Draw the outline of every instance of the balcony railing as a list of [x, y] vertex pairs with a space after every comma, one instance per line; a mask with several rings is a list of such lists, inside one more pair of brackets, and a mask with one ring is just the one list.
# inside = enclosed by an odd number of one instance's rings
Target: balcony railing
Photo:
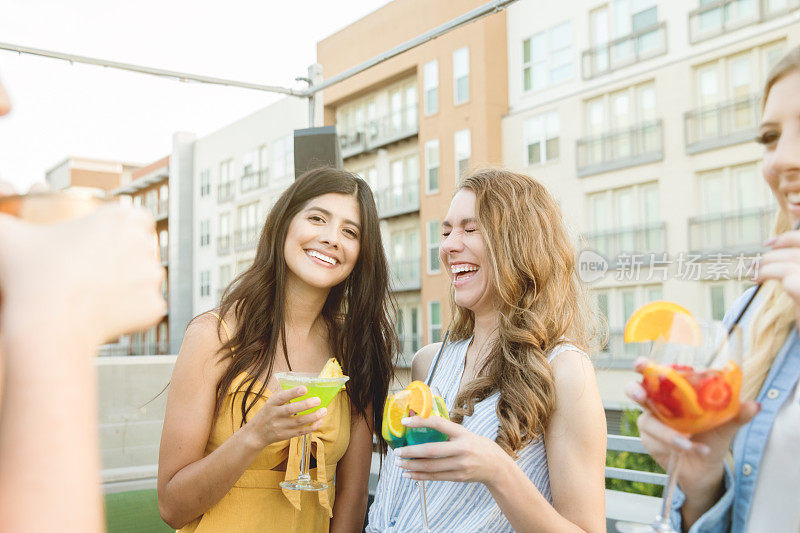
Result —
[[770, 236], [775, 214], [775, 207], [765, 207], [735, 212], [700, 216], [689, 219], [689, 240], [692, 253], [703, 254], [719, 253], [734, 254], [740, 253], [753, 254], [763, 251], [763, 243]]
[[612, 263], [615, 263], [615, 259], [623, 254], [663, 254], [666, 250], [666, 224], [662, 222], [590, 233], [586, 234], [589, 247], [606, 258]]
[[412, 335], [399, 335], [400, 351], [398, 357], [397, 366], [405, 368], [410, 367], [414, 356], [418, 350], [422, 347], [422, 334]]
[[169, 258], [168, 253], [168, 247], [162, 245], [159, 249], [160, 255], [160, 259], [162, 266], [166, 266], [168, 263]]
[[235, 231], [235, 247], [236, 251], [240, 251], [250, 249], [256, 246], [259, 237], [257, 226]]
[[413, 182], [406, 182], [387, 188], [382, 189], [376, 192], [376, 201], [379, 217], [386, 218], [414, 212], [418, 211], [420, 207], [419, 188], [419, 181]]
[[663, 128], [661, 120], [654, 120], [636, 125], [632, 127], [608, 132], [600, 135], [582, 138], [577, 141], [577, 172], [580, 177], [638, 165], [660, 161], [663, 157]]
[[694, 44], [755, 24], [763, 22], [783, 15], [800, 8], [800, 0], [717, 0], [706, 4], [690, 12], [688, 20], [690, 42]]
[[250, 172], [243, 175], [241, 179], [241, 192], [246, 193], [253, 190], [264, 188], [268, 185], [268, 170], [264, 169]]
[[221, 183], [218, 187], [218, 198], [217, 196], [218, 203], [220, 203], [232, 200], [234, 195], [235, 181], [227, 181], [229, 182]]
[[632, 369], [634, 360], [638, 357], [647, 355], [649, 347], [646, 343], [640, 343], [628, 344], [624, 343], [624, 335], [622, 329], [611, 329], [605, 346], [602, 347], [601, 352], [595, 357], [595, 363], [598, 369], [611, 368], [619, 368]]
[[418, 131], [418, 109], [417, 105], [405, 107], [375, 120], [365, 122], [339, 134], [340, 149], [343, 159], [373, 150], [394, 142], [416, 135]]
[[230, 234], [226, 235], [220, 235], [217, 239], [217, 251], [218, 255], [226, 255], [230, 253], [231, 249], [232, 242], [231, 235]]
[[690, 154], [701, 152], [753, 140], [756, 136], [760, 113], [760, 96], [754, 94], [710, 106], [702, 107], [685, 113], [684, 117], [685, 121], [686, 151]]
[[158, 220], [168, 217], [168, 199], [162, 199], [164, 200], [159, 200], [158, 205], [158, 210], [156, 214], [155, 212], [155, 216]]
[[629, 35], [619, 38], [587, 50], [582, 53], [582, 68], [583, 78], [587, 80], [666, 53], [667, 49], [666, 22], [662, 22], [651, 26], [637, 30]]
[[391, 278], [391, 289], [395, 291], [419, 290], [421, 286], [421, 268], [422, 258], [410, 259], [390, 262]]

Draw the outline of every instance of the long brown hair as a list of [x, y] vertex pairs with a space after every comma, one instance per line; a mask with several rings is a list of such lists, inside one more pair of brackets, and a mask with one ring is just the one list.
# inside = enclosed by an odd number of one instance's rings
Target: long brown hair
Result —
[[[748, 400], [754, 400], [762, 387], [773, 361], [788, 337], [795, 322], [795, 304], [785, 291], [779, 280], [766, 281], [759, 297], [763, 302], [752, 321], [749, 349], [743, 361], [743, 377], [742, 398]], [[795, 71], [800, 71], [800, 45], [788, 52], [769, 72], [765, 85], [762, 102], [762, 112], [770, 92], [775, 83], [785, 76]], [[774, 228], [774, 234], [778, 235], [793, 229], [788, 215], [783, 209], [779, 209]]]
[[[472, 414], [475, 404], [496, 391], [500, 392], [496, 410], [500, 425], [496, 442], [511, 456], [530, 442], [538, 440], [546, 429], [555, 406], [554, 380], [547, 353], [566, 340], [590, 353], [596, 351], [597, 313], [576, 273], [575, 254], [558, 205], [542, 184], [527, 176], [499, 169], [479, 170], [467, 177], [460, 188], [472, 191], [476, 196], [476, 213], [479, 227], [485, 239], [492, 287], [499, 302], [499, 334], [476, 379], [466, 385], [456, 399], [455, 421], [459, 422]], [[472, 335], [475, 323], [474, 312], [456, 305], [450, 294], [453, 311], [452, 335], [454, 340], [467, 338]]]
[[[253, 264], [228, 286], [221, 300], [220, 315], [224, 317], [232, 310], [239, 328], [221, 350], [222, 357], [231, 359], [230, 364], [217, 385], [215, 418], [234, 379], [244, 371], [252, 377], [238, 387], [246, 392], [240, 406], [243, 425], [259, 394], [265, 390], [267, 379], [256, 381], [255, 377], [272, 375], [279, 338], [288, 364], [285, 336], [286, 309], [284, 300], [287, 270], [284, 254], [284, 244], [291, 220], [313, 198], [330, 193], [354, 196], [359, 204], [361, 219], [360, 252], [353, 270], [346, 280], [331, 289], [321, 313], [327, 329], [331, 350], [350, 379], [346, 389], [353, 411], [371, 422], [375, 434], [380, 435], [383, 405], [393, 373], [393, 355], [397, 353], [398, 340], [390, 318], [393, 307], [389, 291], [388, 267], [381, 239], [377, 210], [371, 190], [364, 180], [349, 172], [324, 167], [309, 171], [298, 178], [280, 197], [268, 215], [262, 230]], [[370, 421], [365, 415], [371, 406], [373, 413]]]

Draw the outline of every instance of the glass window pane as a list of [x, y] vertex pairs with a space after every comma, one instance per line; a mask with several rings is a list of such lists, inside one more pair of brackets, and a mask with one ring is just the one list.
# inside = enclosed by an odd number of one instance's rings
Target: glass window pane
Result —
[[566, 48], [571, 46], [572, 37], [571, 32], [571, 26], [569, 22], [566, 22], [551, 29], [549, 33], [550, 41], [550, 51]]
[[536, 164], [541, 162], [541, 146], [540, 142], [535, 142], [528, 145], [528, 164]]
[[661, 286], [656, 286], [654, 287], [648, 287], [646, 292], [647, 298], [647, 302], [657, 301], [663, 299], [663, 292]]
[[544, 32], [534, 35], [531, 39], [531, 59], [535, 62], [542, 61], [546, 59], [547, 52], [546, 43], [546, 37]]
[[551, 161], [557, 159], [559, 155], [559, 138], [551, 138], [546, 141], [546, 160]]
[[523, 42], [523, 63], [526, 64], [530, 62], [531, 58], [531, 40], [526, 38]]
[[453, 55], [454, 71], [454, 78], [458, 78], [467, 75], [469, 72], [469, 51], [467, 47], [456, 50]]
[[724, 287], [719, 285], [710, 286], [711, 315], [713, 320], [722, 320], [724, 317], [726, 309], [725, 304]]
[[655, 6], [645, 10], [634, 14], [632, 18], [632, 30], [635, 32], [655, 26], [658, 22], [658, 17], [657, 8]]
[[433, 60], [425, 64], [424, 69], [424, 88], [427, 90], [438, 86], [438, 61]]
[[627, 321], [636, 309], [634, 292], [631, 290], [626, 290], [621, 293], [622, 301], [623, 319], [622, 324], [627, 323]]

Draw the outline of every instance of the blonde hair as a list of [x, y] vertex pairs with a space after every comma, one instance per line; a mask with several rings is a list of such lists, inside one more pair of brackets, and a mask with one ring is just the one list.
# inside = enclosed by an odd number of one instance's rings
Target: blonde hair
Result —
[[[475, 404], [496, 391], [501, 392], [496, 409], [500, 423], [497, 442], [512, 457], [528, 443], [538, 440], [547, 428], [550, 416], [555, 408], [555, 388], [547, 353], [567, 340], [590, 354], [597, 350], [598, 314], [576, 272], [574, 251], [558, 205], [543, 185], [527, 176], [499, 169], [488, 169], [475, 172], [466, 178], [460, 188], [472, 191], [476, 197], [476, 215], [479, 227], [485, 238], [491, 286], [499, 302], [499, 333], [476, 379], [466, 385], [456, 399], [453, 419], [458, 423], [473, 413]], [[454, 340], [465, 339], [472, 335], [475, 323], [474, 312], [456, 305], [451, 291], [453, 318], [451, 333]]]
[[[749, 349], [743, 361], [743, 373], [742, 398], [746, 400], [754, 400], [757, 396], [776, 356], [787, 339], [795, 322], [795, 306], [793, 301], [787, 294], [778, 280], [770, 280], [765, 282], [760, 292], [764, 295], [759, 297], [763, 302], [751, 324], [751, 336]], [[792, 72], [800, 69], [800, 45], [786, 54], [769, 72], [765, 86], [762, 103], [762, 112], [772, 86], [782, 78]], [[793, 229], [787, 213], [780, 209], [774, 227], [774, 234], [778, 235]]]

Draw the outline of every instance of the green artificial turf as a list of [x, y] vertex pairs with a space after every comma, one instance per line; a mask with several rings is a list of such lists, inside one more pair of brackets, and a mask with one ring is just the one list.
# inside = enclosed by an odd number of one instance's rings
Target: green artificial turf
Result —
[[106, 533], [155, 533], [174, 532], [174, 530], [164, 523], [159, 516], [156, 490], [140, 490], [105, 495]]

